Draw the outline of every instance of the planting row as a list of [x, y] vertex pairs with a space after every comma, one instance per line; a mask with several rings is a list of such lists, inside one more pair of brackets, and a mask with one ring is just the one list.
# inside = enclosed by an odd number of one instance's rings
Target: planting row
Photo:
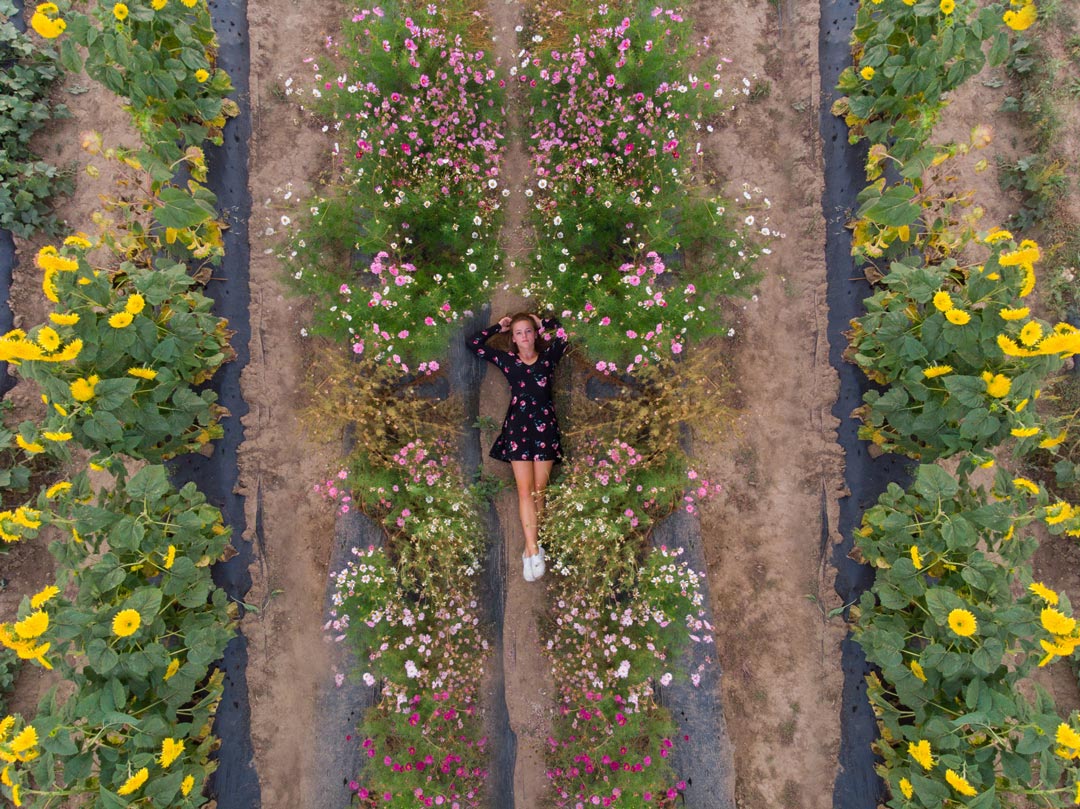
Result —
[[[73, 71], [82, 69], [123, 98], [144, 142], [136, 148], [107, 145], [90, 132], [82, 144], [91, 155], [123, 165], [127, 194], [107, 201], [113, 217], [98, 218], [100, 233], [71, 235], [59, 246], [45, 246], [34, 257], [51, 308], [47, 322], [0, 337], [0, 357], [40, 389], [45, 413], [0, 434], [10, 460], [0, 524], [5, 543], [28, 539], [49, 526], [56, 582], [22, 600], [16, 620], [0, 625], [0, 642], [19, 657], [57, 671], [75, 688], [61, 697], [51, 689], [31, 720], [9, 715], [0, 724], [3, 790], [16, 806], [58, 806], [74, 800], [93, 806], [199, 806], [213, 764], [211, 723], [222, 692], [222, 675], [212, 671], [232, 633], [235, 609], [210, 579], [210, 564], [225, 556], [231, 531], [192, 483], [176, 490], [160, 463], [220, 437], [223, 409], [203, 386], [233, 354], [225, 321], [210, 313], [212, 301], [199, 290], [208, 273], [192, 276], [187, 270], [221, 260], [221, 225], [205, 182], [204, 140], [220, 141], [231, 86], [227, 75], [213, 67], [215, 41], [205, 2], [155, 0], [149, 7], [96, 3], [85, 13], [39, 4], [30, 25], [42, 38], [59, 40], [61, 64]], [[148, 462], [133, 474], [130, 461]], [[175, 180], [181, 168], [190, 179]]]
[[317, 301], [314, 331], [349, 344], [356, 354], [367, 352], [389, 361], [403, 374], [437, 372], [451, 332], [489, 296], [500, 268], [495, 238], [501, 221], [500, 200], [510, 192], [500, 171], [503, 152], [503, 89], [487, 53], [484, 30], [472, 30], [462, 5], [393, 3], [359, 11], [346, 19], [331, 51], [310, 63], [314, 72], [310, 88], [289, 87], [307, 109], [332, 123], [335, 177], [309, 205], [287, 257], [297, 287]]
[[[887, 269], [863, 316], [853, 321], [847, 356], [885, 389], [868, 392], [856, 414], [863, 422], [859, 437], [922, 462], [908, 491], [894, 484], [864, 516], [855, 545], [876, 571], [875, 583], [852, 611], [855, 637], [878, 670], [867, 679], [881, 737], [874, 749], [885, 761], [878, 769], [890, 788], [890, 806], [1009, 806], [1033, 799], [1046, 806], [1072, 805], [1080, 796], [1080, 776], [1071, 753], [1080, 741], [1076, 717], [1060, 717], [1047, 693], [1025, 683], [1033, 668], [1072, 655], [1080, 640], [1068, 598], [1031, 579], [1032, 524], [1038, 522], [1055, 534], [1080, 535], [1080, 514], [1071, 503], [1052, 499], [1041, 484], [997, 466], [1006, 442], [1016, 457], [1057, 451], [1068, 425], [1039, 414], [1039, 395], [1065, 359], [1080, 351], [1080, 332], [1066, 323], [1051, 325], [1033, 316], [1026, 300], [1035, 288], [1039, 246], [996, 227], [981, 232], [941, 181], [942, 164], [990, 142], [987, 131], [976, 130], [968, 144], [927, 145], [933, 124], [945, 103], [941, 96], [981, 69], [987, 40], [991, 63], [1001, 63], [1010, 51], [1006, 27], [1024, 30], [1037, 16], [1034, 5], [975, 7], [944, 0], [940, 3], [862, 4], [853, 37], [856, 66], [845, 71], [838, 86], [849, 95], [833, 108], [852, 126], [852, 139], [869, 138], [868, 182], [854, 226], [853, 254]], [[953, 473], [931, 463], [947, 457], [959, 461]], [[881, 176], [886, 165], [895, 166], [899, 180], [889, 183]]]
[[323, 361], [337, 383], [323, 394], [334, 422], [363, 424], [347, 466], [317, 487], [341, 514], [359, 508], [387, 529], [383, 548], [356, 549], [344, 569], [333, 572], [335, 609], [326, 630], [355, 650], [359, 669], [351, 674], [380, 689], [381, 701], [365, 715], [357, 736], [365, 766], [349, 784], [361, 806], [480, 806], [485, 799], [488, 759], [478, 692], [490, 652], [477, 609], [477, 591], [484, 552], [478, 500], [463, 479], [452, 449], [458, 445], [459, 422], [436, 405], [413, 395], [409, 380], [439, 372], [450, 333], [490, 295], [499, 259], [494, 237], [501, 219], [502, 94], [484, 47], [486, 32], [461, 21], [470, 19], [459, 3], [383, 5], [350, 14], [326, 56], [312, 61], [313, 83], [287, 91], [333, 127], [334, 179], [307, 205], [286, 257], [295, 286], [314, 301], [314, 332], [335, 340]]
[[671, 359], [691, 343], [728, 330], [716, 309], [724, 296], [747, 296], [758, 277], [753, 264], [762, 248], [747, 242], [741, 231], [750, 230], [764, 243], [773, 234], [764, 215], [737, 220], [735, 207], [708, 186], [698, 133], [711, 130], [750, 86], [724, 87], [723, 62], [694, 50], [691, 23], [675, 8], [642, 9], [631, 3], [610, 4], [580, 15], [540, 2], [525, 33], [520, 64], [510, 68], [528, 104], [528, 147], [534, 175], [526, 194], [533, 198], [532, 217], [537, 239], [525, 294], [541, 306], [575, 315], [573, 328], [603, 372], [632, 372], [644, 364]]

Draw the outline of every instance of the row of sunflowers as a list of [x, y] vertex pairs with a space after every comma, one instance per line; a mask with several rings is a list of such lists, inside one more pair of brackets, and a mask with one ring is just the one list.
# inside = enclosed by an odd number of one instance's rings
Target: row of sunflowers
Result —
[[1031, 578], [1036, 530], [1080, 537], [1080, 509], [1049, 494], [1043, 483], [1009, 472], [1008, 449], [1014, 460], [1055, 452], [1066, 438], [1067, 421], [1039, 413], [1040, 397], [1052, 378], [1080, 348], [1080, 331], [1066, 323], [1049, 324], [1031, 314], [1040, 246], [998, 227], [980, 230], [964, 195], [950, 195], [943, 178], [952, 162], [989, 144], [989, 130], [977, 127], [966, 144], [930, 144], [929, 139], [948, 93], [989, 63], [1001, 64], [1009, 53], [1009, 30], [1025, 30], [1038, 16], [1032, 3], [862, 2], [852, 39], [855, 65], [841, 75], [835, 113], [846, 117], [853, 141], [868, 139], [867, 182], [854, 223], [853, 254], [877, 269], [877, 289], [866, 301], [867, 314], [853, 320], [846, 356], [881, 387], [867, 392], [855, 415], [861, 419], [860, 438], [917, 461], [911, 486], [889, 485], [854, 534], [857, 551], [875, 570], [875, 582], [851, 611], [854, 635], [874, 668], [867, 691], [879, 725], [879, 773], [889, 787], [889, 807], [1008, 806], [1032, 800], [1049, 807], [1080, 804], [1080, 720], [1059, 714], [1050, 695], [1030, 678], [1036, 669], [1073, 656], [1080, 639], [1068, 597]]
[[93, 216], [97, 234], [75, 233], [38, 251], [34, 260], [50, 310], [47, 321], [0, 337], [0, 360], [40, 390], [45, 412], [0, 433], [10, 467], [0, 524], [4, 544], [45, 535], [56, 563], [54, 583], [23, 597], [15, 620], [0, 625], [0, 643], [22, 659], [56, 671], [69, 686], [48, 691], [33, 718], [7, 715], [0, 723], [3, 794], [16, 806], [54, 806], [74, 801], [87, 806], [202, 806], [218, 743], [210, 728], [222, 693], [222, 674], [214, 669], [233, 633], [236, 609], [210, 578], [210, 565], [225, 556], [231, 532], [194, 484], [175, 487], [162, 462], [199, 449], [221, 434], [220, 419], [227, 414], [204, 385], [233, 354], [225, 321], [214, 315], [202, 285], [223, 254], [220, 221], [206, 180], [205, 141], [219, 143], [226, 118], [236, 113], [229, 76], [215, 65], [216, 41], [205, 0], [155, 0], [133, 3], [94, 2], [82, 10], [55, 3], [40, 3], [29, 16], [34, 34], [59, 46], [59, 61], [71, 74], [86, 73], [122, 99], [142, 142], [134, 148], [105, 143], [92, 131], [82, 135], [92, 177], [101, 172], [95, 161], [114, 165], [125, 191], [106, 200], [111, 216]]

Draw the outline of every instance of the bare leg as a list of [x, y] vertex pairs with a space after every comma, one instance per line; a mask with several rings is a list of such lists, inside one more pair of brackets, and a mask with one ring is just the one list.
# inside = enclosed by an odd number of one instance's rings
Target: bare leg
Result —
[[554, 465], [554, 461], [533, 461], [533, 473], [534, 477], [533, 494], [536, 509], [537, 521], [538, 526], [542, 520], [545, 502], [545, 491]]
[[517, 487], [519, 506], [519, 513], [525, 540], [525, 556], [533, 556], [538, 553], [537, 528], [537, 515], [536, 504], [534, 500], [534, 461], [511, 461]]

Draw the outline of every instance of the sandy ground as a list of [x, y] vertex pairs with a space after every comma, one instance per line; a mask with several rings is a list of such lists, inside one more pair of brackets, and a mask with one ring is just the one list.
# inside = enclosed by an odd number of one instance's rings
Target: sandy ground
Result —
[[[282, 215], [292, 215], [319, 175], [328, 168], [330, 141], [282, 92], [289, 76], [310, 83], [311, 67], [301, 61], [307, 57], [322, 58], [324, 37], [336, 32], [343, 9], [337, 5], [315, 5], [295, 0], [249, 4], [253, 132], [249, 170], [252, 199], [251, 243], [251, 358], [240, 383], [250, 411], [244, 419], [245, 439], [239, 454], [241, 492], [245, 495], [248, 538], [253, 540], [257, 517], [263, 529], [252, 568], [253, 586], [246, 600], [260, 611], [245, 618], [243, 628], [249, 640], [248, 674], [255, 759], [265, 809], [311, 806], [307, 777], [319, 769], [311, 758], [320, 725], [316, 710], [318, 688], [331, 678], [321, 626], [334, 524], [333, 510], [312, 489], [342, 457], [340, 442], [322, 446], [312, 441], [299, 417], [306, 395], [302, 386], [311, 348], [299, 331], [305, 323], [301, 301], [286, 294], [281, 263], [273, 256], [283, 239]], [[285, 199], [289, 182], [294, 195]]]
[[712, 53], [734, 59], [725, 69], [730, 83], [755, 73], [752, 83], [769, 82], [769, 95], [729, 114], [727, 126], [701, 142], [731, 192], [745, 182], [760, 188], [772, 203], [772, 226], [786, 234], [760, 266], [766, 272], [756, 298], [737, 311], [736, 338], [714, 347], [718, 361], [726, 364], [737, 391], [735, 405], [743, 411], [734, 429], [710, 442], [696, 441], [695, 450], [725, 490], [703, 509], [702, 521], [722, 678], [724, 709], [735, 752], [736, 798], [739, 807], [830, 808], [837, 765], [842, 678], [838, 645], [845, 633], [841, 619], [825, 617], [837, 603], [828, 562], [837, 533], [822, 547], [822, 507], [835, 527], [842, 484], [842, 454], [835, 442], [835, 420], [829, 415], [839, 386], [829, 362], [826, 332], [822, 159], [819, 139], [818, 6], [785, 0], [778, 5], [738, 0], [722, 7], [699, 1], [690, 11], [699, 31], [714, 43]]

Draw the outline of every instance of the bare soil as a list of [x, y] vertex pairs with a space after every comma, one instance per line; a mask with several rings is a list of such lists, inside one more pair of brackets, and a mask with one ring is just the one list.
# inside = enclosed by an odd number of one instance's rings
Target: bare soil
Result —
[[254, 541], [257, 522], [262, 526], [251, 571], [254, 586], [246, 599], [260, 610], [245, 617], [242, 628], [249, 641], [248, 679], [251, 705], [251, 731], [264, 808], [311, 807], [311, 779], [324, 776], [312, 755], [320, 728], [316, 695], [332, 678], [322, 628], [330, 551], [334, 534], [334, 511], [312, 488], [342, 461], [341, 443], [319, 445], [312, 440], [300, 417], [307, 394], [303, 383], [312, 352], [300, 329], [306, 324], [304, 303], [286, 293], [283, 265], [275, 256], [283, 241], [282, 215], [295, 218], [297, 203], [311, 193], [314, 183], [329, 167], [332, 140], [283, 93], [290, 76], [309, 85], [313, 69], [303, 58], [326, 62], [323, 42], [338, 31], [344, 7], [287, 0], [250, 4], [252, 139], [249, 166], [252, 201], [250, 288], [251, 356], [240, 383], [250, 410], [244, 419], [245, 439], [239, 452], [240, 488], [245, 497], [247, 538]]

